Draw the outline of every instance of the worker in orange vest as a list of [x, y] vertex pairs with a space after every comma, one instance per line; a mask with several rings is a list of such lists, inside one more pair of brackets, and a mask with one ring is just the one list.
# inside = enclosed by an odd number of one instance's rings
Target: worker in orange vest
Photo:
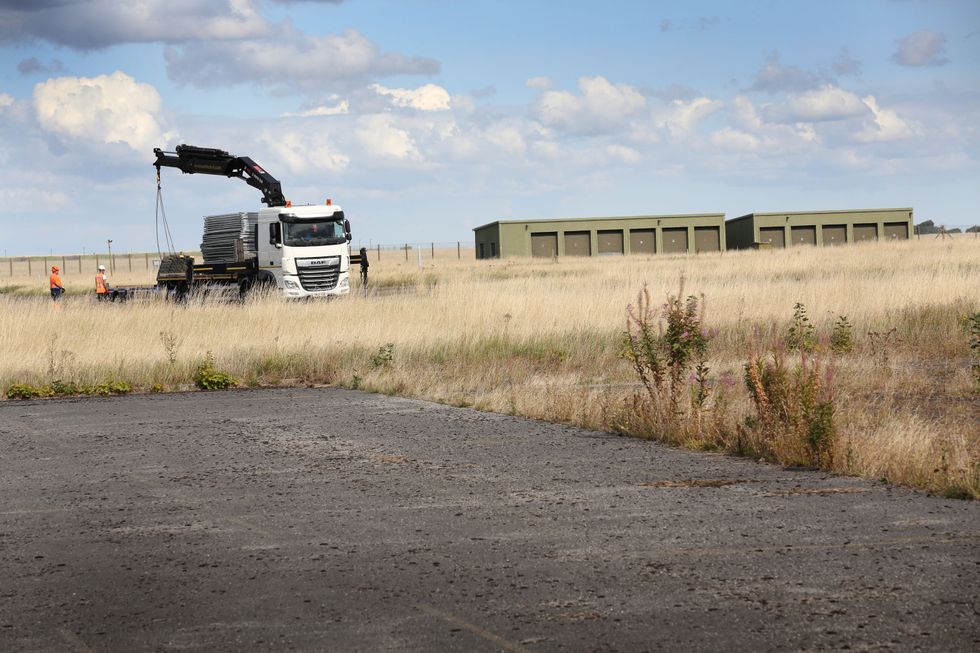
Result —
[[97, 299], [103, 301], [109, 298], [111, 290], [109, 284], [105, 265], [99, 265], [97, 274], [95, 280]]
[[49, 277], [49, 284], [51, 296], [53, 301], [58, 301], [64, 290], [59, 274], [59, 268], [56, 266], [51, 266], [51, 273]]

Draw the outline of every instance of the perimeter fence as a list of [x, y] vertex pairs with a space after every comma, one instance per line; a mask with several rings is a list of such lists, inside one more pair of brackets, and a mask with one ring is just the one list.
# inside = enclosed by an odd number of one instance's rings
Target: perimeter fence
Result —
[[[96, 253], [37, 256], [16, 256], [0, 257], [0, 278], [27, 277], [48, 278], [51, 266], [58, 266], [60, 274], [65, 277], [77, 275], [95, 275], [100, 265], [105, 265], [110, 274], [151, 272], [158, 266], [160, 257], [157, 252], [133, 252], [129, 253]], [[367, 250], [370, 265], [383, 267], [387, 264], [400, 264], [417, 262], [474, 260], [475, 251], [472, 245], [464, 245], [462, 241], [431, 241], [399, 244], [352, 243], [352, 250], [356, 251], [362, 247]], [[187, 252], [198, 261], [202, 260], [200, 252]]]

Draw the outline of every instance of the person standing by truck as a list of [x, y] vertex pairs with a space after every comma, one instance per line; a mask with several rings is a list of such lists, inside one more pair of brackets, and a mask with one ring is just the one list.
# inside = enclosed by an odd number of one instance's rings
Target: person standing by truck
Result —
[[106, 271], [106, 267], [103, 265], [99, 265], [97, 274], [95, 278], [96, 293], [98, 301], [106, 301], [110, 296], [110, 288]]
[[49, 285], [51, 296], [53, 301], [58, 301], [63, 293], [64, 289], [59, 274], [59, 268], [56, 266], [51, 266], [51, 273], [49, 277]]

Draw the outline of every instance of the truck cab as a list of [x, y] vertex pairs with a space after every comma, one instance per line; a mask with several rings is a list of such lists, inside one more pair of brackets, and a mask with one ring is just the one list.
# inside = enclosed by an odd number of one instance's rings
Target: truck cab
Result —
[[341, 207], [328, 204], [323, 205], [283, 206], [264, 208], [259, 211], [256, 231], [258, 280], [268, 282], [273, 281], [286, 297], [318, 297], [349, 294], [350, 290], [350, 226]]

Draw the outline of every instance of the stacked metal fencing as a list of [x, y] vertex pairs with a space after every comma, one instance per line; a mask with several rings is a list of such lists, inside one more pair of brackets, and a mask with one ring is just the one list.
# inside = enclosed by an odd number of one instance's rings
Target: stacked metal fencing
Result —
[[250, 213], [238, 213], [209, 216], [205, 217], [201, 250], [204, 260], [210, 262], [226, 262], [242, 260], [255, 255], [257, 219], [258, 214], [254, 212]]

